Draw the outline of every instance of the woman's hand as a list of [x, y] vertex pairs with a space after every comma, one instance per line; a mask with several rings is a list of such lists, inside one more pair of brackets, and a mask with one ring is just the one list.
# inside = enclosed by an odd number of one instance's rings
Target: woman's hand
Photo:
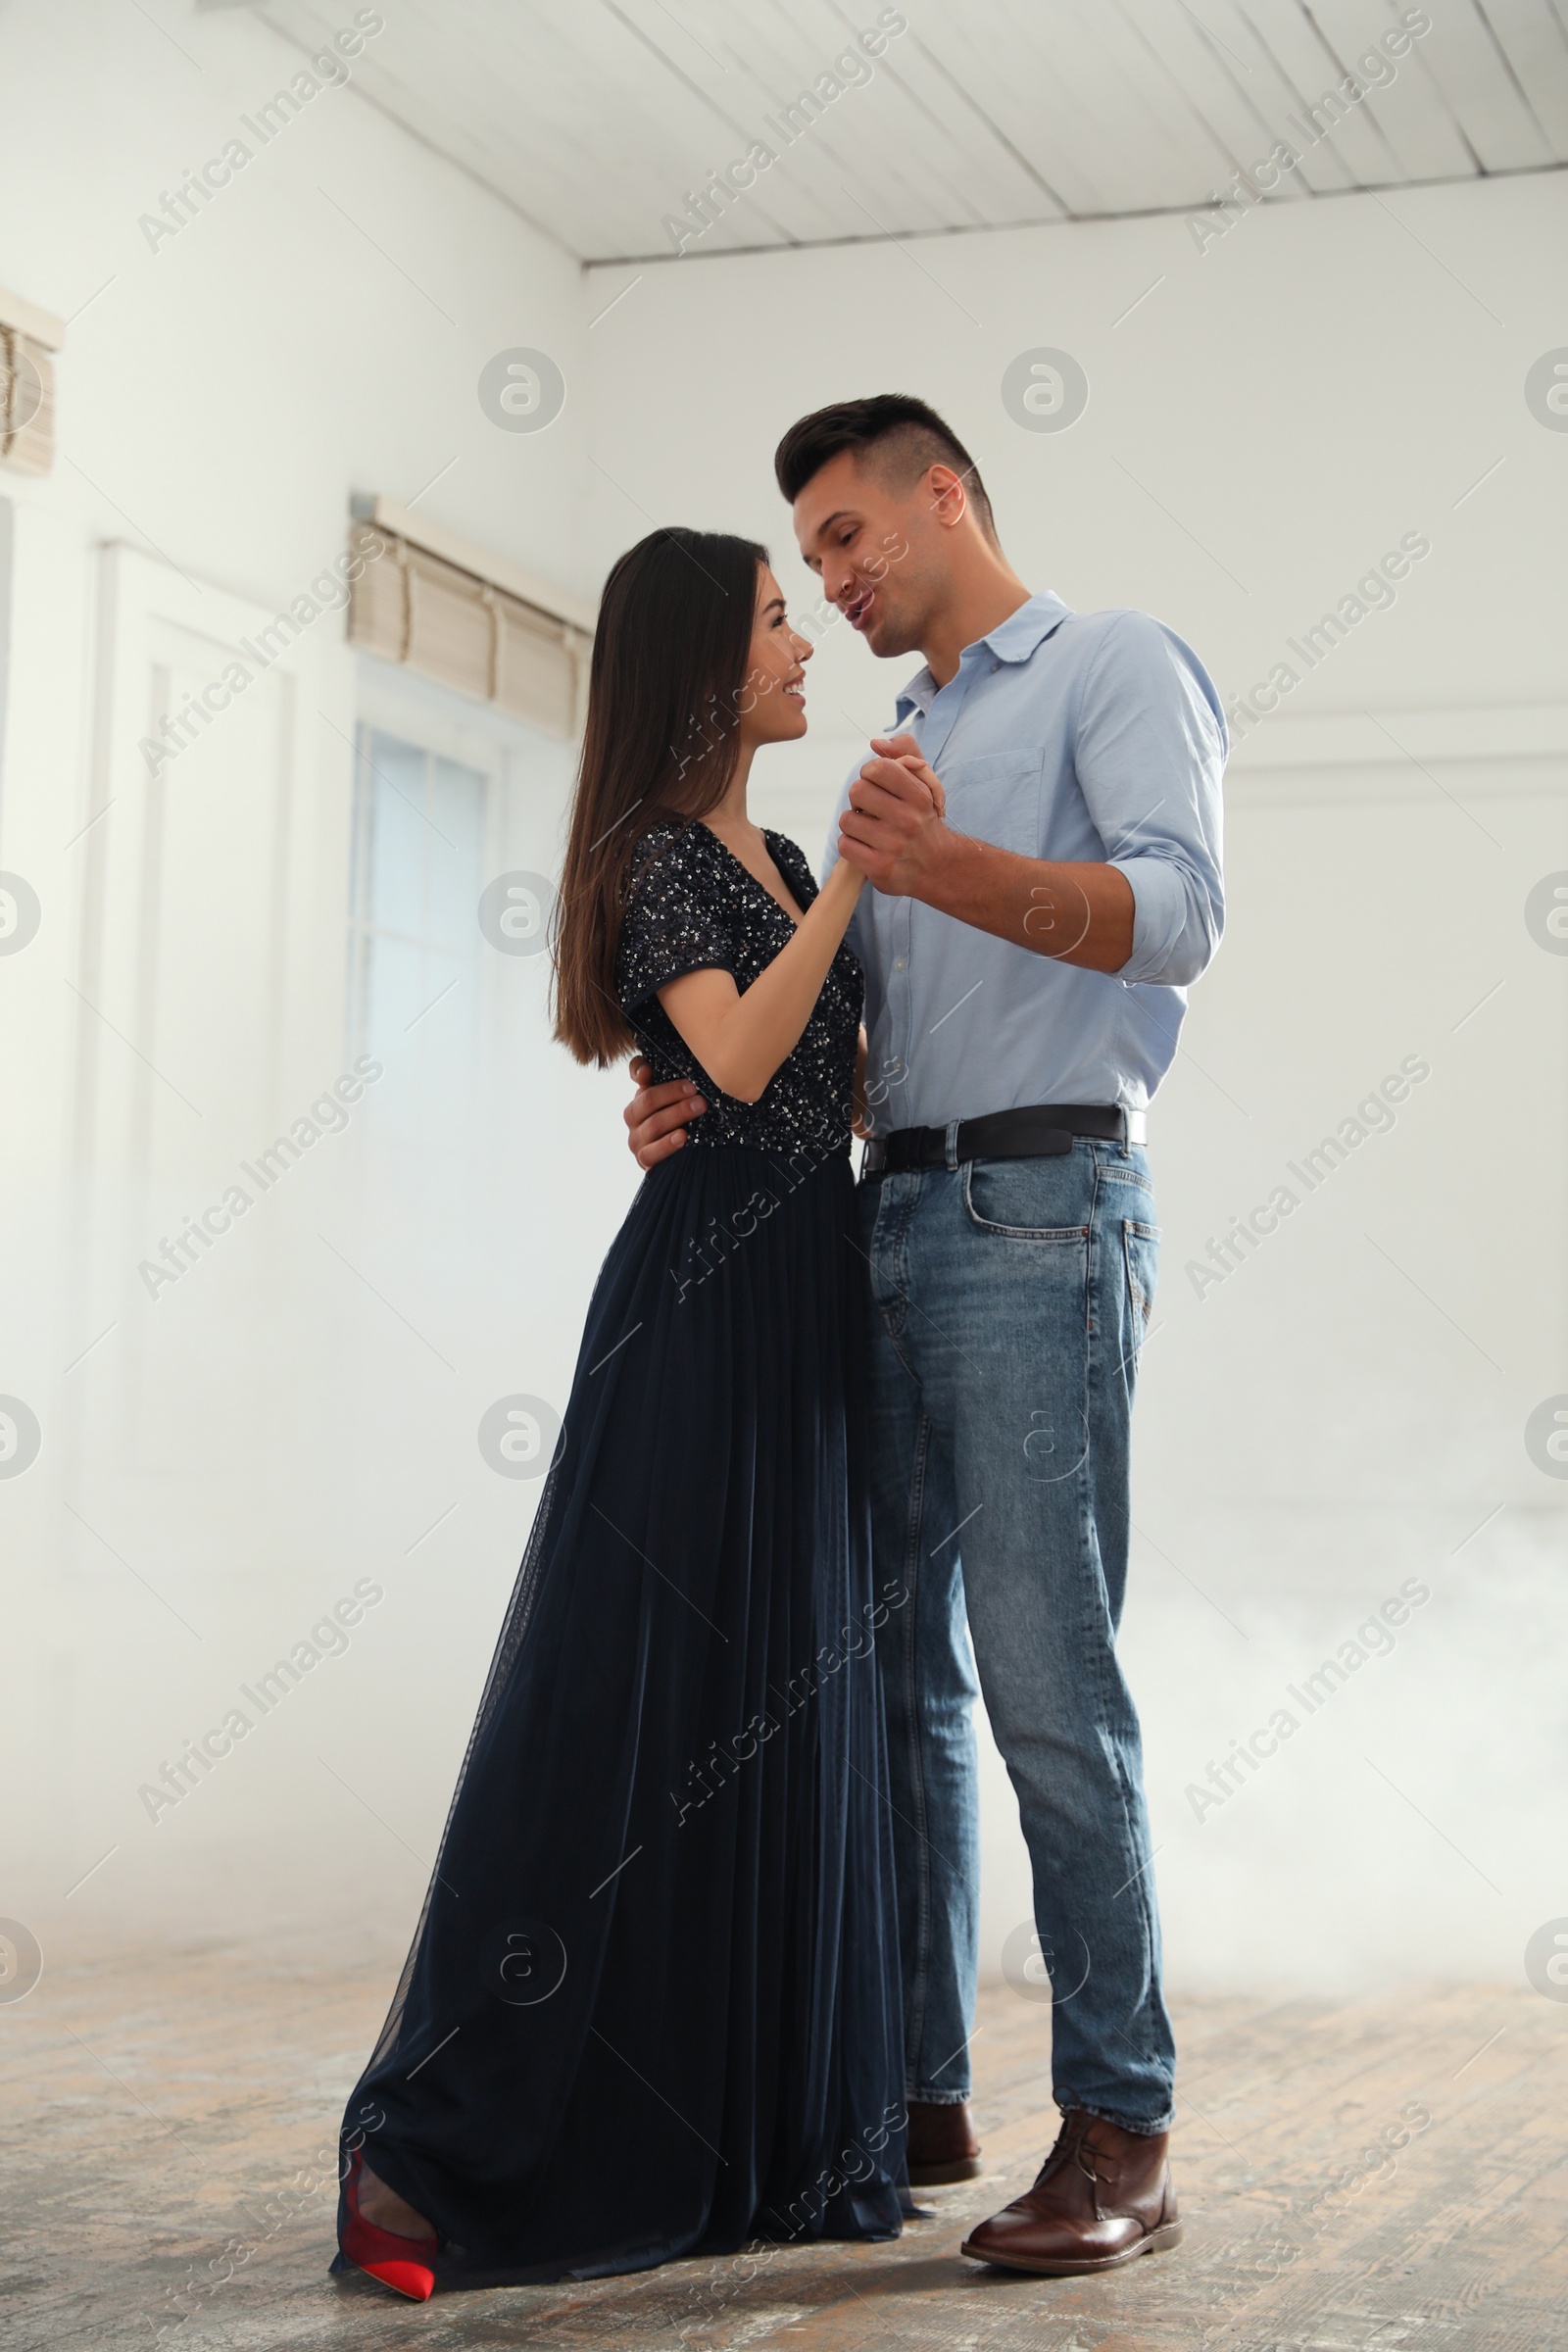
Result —
[[873, 757], [863, 763], [840, 817], [840, 858], [858, 865], [881, 893], [906, 897], [922, 896], [921, 883], [951, 839], [945, 823], [945, 793], [941, 782], [909, 735], [872, 740]]
[[871, 738], [871, 748], [874, 754], [896, 760], [924, 784], [933, 801], [937, 817], [945, 818], [946, 808], [945, 789], [935, 770], [924, 758], [911, 736], [906, 734], [888, 739]]

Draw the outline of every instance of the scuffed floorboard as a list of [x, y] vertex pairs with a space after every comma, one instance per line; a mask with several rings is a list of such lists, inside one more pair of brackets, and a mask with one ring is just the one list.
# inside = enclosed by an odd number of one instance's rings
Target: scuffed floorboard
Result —
[[318, 2347], [560, 2347], [562, 2352], [1549, 2352], [1568, 2345], [1568, 2010], [1524, 1989], [1453, 1988], [1362, 2001], [1212, 1999], [1176, 2004], [1183, 2072], [1175, 2159], [1187, 2235], [1181, 2248], [1100, 2279], [1042, 2281], [988, 2273], [956, 2255], [965, 2228], [1026, 2185], [1054, 2127], [1046, 2106], [1049, 2015], [1001, 1984], [986, 1989], [975, 2052], [986, 2178], [926, 2196], [935, 2213], [891, 2246], [767, 2249], [728, 2262], [683, 2263], [628, 2279], [440, 2297], [422, 2309], [398, 2303], [366, 2279], [329, 2280], [334, 2206], [331, 2142], [340, 2104], [379, 2023], [390, 1979], [385, 1968], [292, 1969], [239, 1949], [126, 1956], [111, 1971], [58, 1975], [0, 2015], [6, 2115], [0, 2332], [9, 2352], [173, 2346], [180, 2352], [317, 2352]]

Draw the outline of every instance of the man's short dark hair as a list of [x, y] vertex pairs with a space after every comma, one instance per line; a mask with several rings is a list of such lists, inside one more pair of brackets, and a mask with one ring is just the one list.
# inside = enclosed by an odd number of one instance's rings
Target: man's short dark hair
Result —
[[847, 450], [862, 456], [873, 451], [892, 481], [906, 488], [937, 464], [949, 466], [960, 476], [989, 537], [996, 540], [995, 517], [977, 467], [956, 435], [928, 404], [912, 396], [890, 394], [834, 404], [797, 420], [784, 435], [775, 454], [775, 474], [781, 493], [791, 504], [824, 465]]

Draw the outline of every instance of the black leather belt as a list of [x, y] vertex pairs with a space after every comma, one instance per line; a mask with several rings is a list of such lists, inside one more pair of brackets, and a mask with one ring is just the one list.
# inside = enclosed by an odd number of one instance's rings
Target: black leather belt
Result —
[[[1147, 1131], [1146, 1113], [1117, 1106], [1039, 1104], [1020, 1107], [957, 1122], [954, 1155], [956, 1161], [1067, 1154], [1077, 1137], [1091, 1137], [1122, 1144], [1144, 1144]], [[892, 1173], [948, 1166], [950, 1129], [941, 1127], [900, 1129], [866, 1143], [861, 1174]]]

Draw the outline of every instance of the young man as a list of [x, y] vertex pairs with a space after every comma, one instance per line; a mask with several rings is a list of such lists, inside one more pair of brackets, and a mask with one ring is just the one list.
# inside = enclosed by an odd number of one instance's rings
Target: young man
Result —
[[[1174, 2243], [1179, 2233], [1166, 2158], [1175, 2053], [1163, 1999], [1137, 1716], [1115, 1653], [1129, 1544], [1129, 1413], [1155, 1284], [1158, 1239], [1144, 1137], [1146, 1107], [1175, 1053], [1188, 986], [1209, 962], [1221, 933], [1220, 785], [1227, 741], [1217, 694], [1194, 654], [1165, 626], [1132, 611], [1076, 615], [1053, 593], [1033, 595], [1004, 560], [979, 471], [943, 419], [916, 399], [887, 396], [832, 406], [791, 427], [774, 461], [802, 553], [832, 602], [879, 657], [925, 656], [898, 701], [897, 727], [846, 786], [829, 849], [870, 877], [849, 934], [867, 975], [869, 1141], [859, 1189], [876, 1321], [872, 1519], [879, 1566], [910, 1593], [883, 1633], [906, 2015], [911, 2179], [926, 2183], [979, 2173], [966, 2100], [976, 1955], [977, 1809], [971, 1659], [1017, 1795], [1033, 1871], [1037, 1940], [1052, 1983], [1054, 2089], [1064, 2125], [1034, 2187], [965, 2241], [973, 2257], [1036, 2273], [1096, 2271]], [[667, 1085], [641, 1089], [626, 1115], [644, 1167], [679, 1147], [702, 1099]]]

